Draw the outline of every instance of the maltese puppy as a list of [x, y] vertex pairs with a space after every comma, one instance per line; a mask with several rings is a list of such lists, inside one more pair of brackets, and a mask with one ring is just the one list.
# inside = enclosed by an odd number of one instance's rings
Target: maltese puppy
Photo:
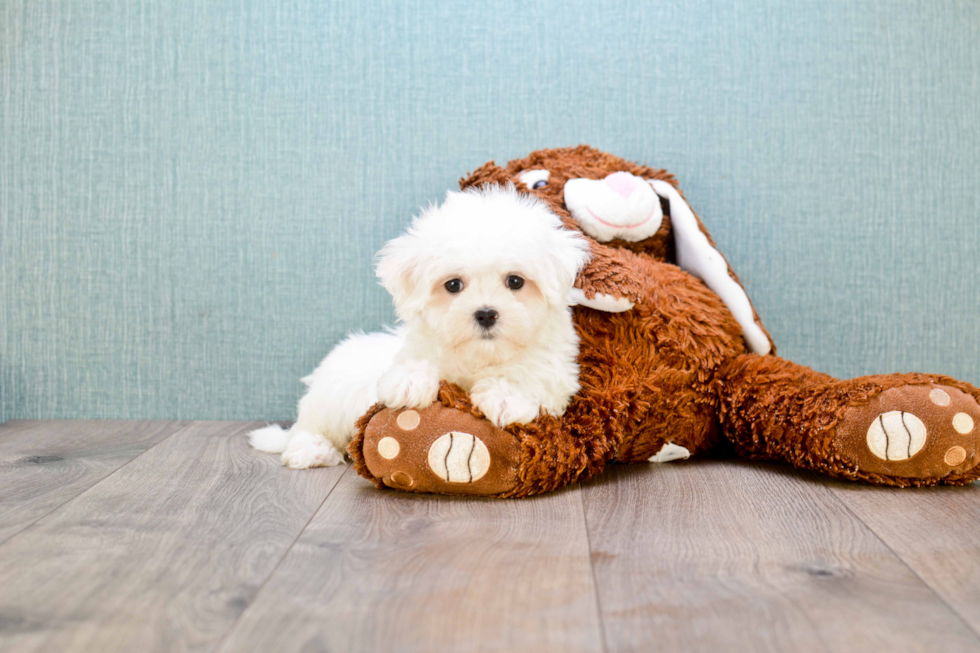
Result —
[[588, 260], [587, 240], [562, 226], [561, 220], [543, 202], [508, 185], [448, 193], [444, 204], [430, 207], [415, 219], [406, 234], [391, 241], [380, 251], [376, 274], [393, 299], [401, 327], [387, 332], [352, 335], [337, 346], [304, 381], [310, 387], [299, 403], [297, 421], [288, 432], [274, 425], [251, 432], [250, 443], [258, 450], [282, 454], [283, 464], [297, 469], [338, 464], [355, 430], [356, 421], [377, 401], [391, 408], [422, 408], [436, 401], [440, 379], [462, 386], [485, 416], [499, 426], [532, 421], [542, 412], [560, 417], [578, 388], [578, 338], [574, 328], [568, 296], [578, 271]]

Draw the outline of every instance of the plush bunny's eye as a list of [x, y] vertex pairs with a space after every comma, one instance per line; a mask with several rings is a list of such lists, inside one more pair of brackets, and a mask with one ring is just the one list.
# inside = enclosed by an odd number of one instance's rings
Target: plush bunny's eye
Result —
[[533, 190], [536, 190], [544, 187], [548, 185], [550, 174], [549, 170], [540, 169], [535, 170], [530, 170], [522, 173], [519, 178], [524, 185]]

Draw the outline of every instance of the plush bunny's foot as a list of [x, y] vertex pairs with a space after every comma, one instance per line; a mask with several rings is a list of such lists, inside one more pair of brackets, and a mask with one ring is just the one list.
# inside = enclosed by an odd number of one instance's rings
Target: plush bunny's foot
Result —
[[521, 447], [516, 437], [467, 412], [436, 403], [425, 408], [402, 410], [383, 409], [373, 415], [364, 430], [363, 438], [356, 438], [351, 447], [351, 454], [377, 482], [391, 488], [408, 491], [449, 494], [494, 495], [505, 493], [516, 487]]
[[847, 409], [837, 427], [836, 436], [839, 452], [863, 473], [886, 477], [883, 481], [896, 481], [900, 484], [918, 485], [939, 482], [953, 483], [970, 481], [975, 474], [971, 474], [980, 464], [980, 406], [972, 396], [952, 387], [939, 384], [898, 386], [885, 390], [865, 404]]

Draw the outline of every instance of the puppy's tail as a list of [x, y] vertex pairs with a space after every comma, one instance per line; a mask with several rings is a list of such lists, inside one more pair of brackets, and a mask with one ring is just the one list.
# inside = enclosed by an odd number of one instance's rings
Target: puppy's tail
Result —
[[286, 449], [290, 439], [290, 432], [278, 425], [274, 424], [253, 431], [249, 433], [248, 438], [249, 444], [254, 448], [260, 451], [278, 454], [283, 453]]

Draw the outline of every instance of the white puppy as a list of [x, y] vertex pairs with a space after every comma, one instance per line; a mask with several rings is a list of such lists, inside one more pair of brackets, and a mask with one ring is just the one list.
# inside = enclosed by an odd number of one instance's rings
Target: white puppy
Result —
[[380, 252], [377, 273], [383, 286], [391, 293], [402, 326], [390, 332], [352, 335], [338, 345], [304, 381], [311, 387], [299, 403], [297, 421], [288, 432], [274, 425], [250, 433], [250, 442], [256, 449], [282, 454], [283, 465], [302, 468], [339, 464], [358, 420], [378, 400], [391, 408], [422, 408], [436, 400], [440, 379], [461, 385], [484, 414], [498, 426], [530, 422], [542, 412], [560, 416], [578, 389], [578, 339], [572, 323], [568, 296], [578, 271], [588, 259], [588, 244], [579, 234], [563, 228], [560, 220], [544, 203], [509, 186], [449, 193], [443, 205], [428, 208], [414, 221], [406, 234], [389, 242]]

